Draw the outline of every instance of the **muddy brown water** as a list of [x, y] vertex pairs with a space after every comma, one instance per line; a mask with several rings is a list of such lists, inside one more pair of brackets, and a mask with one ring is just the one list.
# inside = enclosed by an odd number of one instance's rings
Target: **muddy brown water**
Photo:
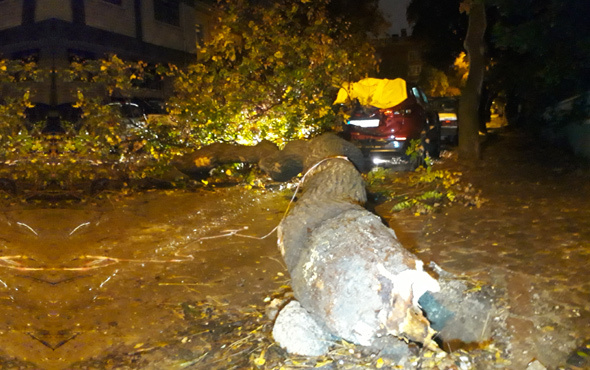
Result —
[[[268, 294], [289, 281], [276, 245], [275, 233], [264, 239], [248, 238], [265, 236], [278, 224], [288, 204], [290, 192], [246, 190], [238, 187], [212, 190], [137, 193], [130, 196], [113, 195], [96, 202], [50, 208], [17, 203], [3, 206], [0, 218], [0, 368], [67, 369], [77, 363], [99, 358], [95, 368], [107, 368], [107, 356], [119, 356], [167, 342], [187, 324], [177, 309], [182, 302], [207, 301], [220, 305], [245, 307], [252, 304], [261, 305]], [[487, 141], [483, 162], [476, 167], [466, 167], [458, 163], [451, 149], [435, 167], [463, 172], [463, 181], [481, 190], [486, 202], [478, 209], [455, 205], [433, 214], [418, 217], [406, 212], [390, 215], [391, 203], [377, 204], [376, 212], [385, 217], [407, 249], [466, 280], [480, 282], [495, 289], [502, 312], [493, 341], [506, 350], [507, 362], [498, 364], [498, 368], [523, 369], [535, 358], [549, 368], [561, 366], [590, 335], [590, 193], [588, 168], [575, 163], [568, 155], [548, 148], [509, 130]], [[147, 368], [164, 368], [155, 362]]]
[[62, 208], [48, 208], [13, 205], [4, 209], [0, 217], [0, 349], [4, 359], [15, 359], [33, 368], [46, 369], [66, 369], [73, 363], [101, 355], [121, 346], [139, 347], [147, 341], [154, 343], [167, 340], [183, 321], [174, 311], [181, 302], [207, 300], [216, 304], [241, 305], [260, 303], [268, 293], [284, 283], [284, 270], [274, 234], [265, 239], [254, 239], [246, 236], [262, 237], [277, 225], [287, 206], [287, 197], [279, 191], [249, 191], [237, 187], [212, 191], [184, 192], [149, 192], [128, 197], [114, 196], [97, 204], [88, 204]]

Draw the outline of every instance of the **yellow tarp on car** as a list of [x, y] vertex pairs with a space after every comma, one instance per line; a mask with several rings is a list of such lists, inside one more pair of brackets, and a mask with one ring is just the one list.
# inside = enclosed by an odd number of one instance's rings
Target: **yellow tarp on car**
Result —
[[334, 104], [343, 104], [356, 98], [361, 105], [370, 105], [381, 109], [388, 108], [398, 105], [407, 98], [406, 81], [400, 78], [392, 80], [386, 79], [367, 78], [357, 82], [345, 84], [339, 91]]

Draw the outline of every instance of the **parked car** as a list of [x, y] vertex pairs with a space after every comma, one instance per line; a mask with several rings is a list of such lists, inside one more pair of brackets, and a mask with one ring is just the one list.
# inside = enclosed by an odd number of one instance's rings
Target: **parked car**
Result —
[[368, 78], [342, 88], [334, 104], [352, 104], [349, 118], [343, 126], [343, 136], [359, 147], [364, 154], [371, 159], [374, 164], [379, 164], [390, 160], [394, 157], [404, 157], [412, 139], [421, 139], [426, 152], [430, 157], [437, 158], [440, 153], [440, 124], [436, 112], [432, 109], [424, 92], [418, 87], [407, 83], [402, 79], [389, 80]]
[[561, 101], [545, 110], [543, 117], [546, 122], [545, 127], [542, 132], [543, 137], [553, 144], [568, 146], [576, 155], [586, 159], [590, 159], [590, 91], [573, 96]]
[[136, 103], [124, 101], [116, 101], [108, 104], [108, 106], [115, 110], [122, 118], [125, 132], [132, 132], [145, 127], [147, 123], [147, 117], [144, 112], [142, 108]]
[[431, 101], [432, 108], [438, 112], [439, 120], [441, 124], [441, 140], [454, 144], [458, 144], [458, 126], [459, 128], [458, 115], [459, 99], [455, 97], [442, 97], [440, 98], [432, 98]]
[[161, 120], [168, 121], [169, 117], [163, 101], [155, 99], [143, 99], [134, 98], [130, 99], [116, 99], [107, 105], [113, 108], [121, 115], [126, 129], [131, 131], [146, 128], [149, 122], [153, 122], [157, 120]]

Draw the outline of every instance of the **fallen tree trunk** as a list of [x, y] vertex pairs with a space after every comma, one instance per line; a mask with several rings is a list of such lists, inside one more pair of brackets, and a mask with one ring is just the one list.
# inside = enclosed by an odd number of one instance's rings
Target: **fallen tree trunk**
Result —
[[[278, 232], [278, 243], [291, 276], [294, 295], [313, 320], [326, 330], [328, 337], [337, 337], [360, 345], [370, 345], [380, 337], [389, 334], [434, 346], [430, 339], [434, 333], [419, 307], [418, 300], [426, 291], [436, 292], [439, 288], [437, 281], [422, 269], [422, 262], [401, 246], [392, 230], [385, 226], [378, 217], [363, 208], [366, 197], [363, 180], [356, 168], [348, 161], [338, 158], [325, 160], [306, 175], [303, 193], [291, 211], [281, 223]], [[288, 335], [282, 335], [290, 328], [279, 328], [275, 326], [274, 334], [276, 340], [289, 351]]]
[[464, 283], [434, 265], [434, 270], [441, 276], [439, 281], [423, 270], [423, 262], [401, 245], [394, 231], [382, 223], [381, 219], [362, 207], [366, 201], [365, 185], [356, 165], [342, 157], [334, 158], [329, 151], [309, 151], [305, 162], [309, 172], [303, 177], [302, 194], [278, 228], [278, 244], [292, 279], [291, 283], [294, 295], [299, 305], [288, 304], [278, 315], [273, 330], [273, 338], [289, 352], [304, 355], [326, 354], [329, 344], [340, 338], [356, 344], [380, 347], [399, 347], [401, 342], [383, 340], [392, 337], [419, 342], [433, 350], [440, 350], [431, 338], [437, 329], [437, 337], [445, 343], [456, 344], [485, 341], [491, 334], [490, 320], [495, 314], [490, 296], [483, 291], [469, 292]]
[[264, 141], [255, 146], [249, 146], [220, 143], [216, 143], [199, 149], [175, 160], [172, 164], [181, 172], [191, 177], [201, 177], [217, 166], [232, 163], [243, 163], [258, 164], [259, 168], [270, 176], [274, 181], [287, 181], [308, 169], [320, 160], [330, 156], [344, 156], [350, 159], [360, 171], [365, 171], [365, 160], [360, 150], [350, 143], [345, 141], [333, 134], [328, 133], [319, 136], [308, 141], [296, 140], [288, 143], [283, 150], [279, 150], [275, 144]]
[[335, 340], [342, 339], [358, 344], [393, 347], [408, 349], [400, 340], [383, 342], [387, 338], [402, 338], [422, 343], [433, 349], [438, 349], [432, 340], [433, 328], [440, 331], [436, 336], [449, 343], [482, 341], [489, 337], [491, 330], [488, 324], [493, 308], [489, 296], [469, 292], [464, 284], [441, 270], [436, 271], [445, 275], [439, 282], [422, 269], [423, 263], [399, 243], [393, 230], [384, 225], [379, 218], [362, 207], [366, 201], [365, 184], [359, 172], [365, 170], [364, 157], [358, 148], [332, 134], [325, 134], [308, 141], [292, 141], [281, 151], [273, 144], [265, 142], [251, 147], [222, 144], [215, 144], [196, 151], [176, 161], [176, 167], [187, 175], [202, 174], [219, 164], [240, 162], [255, 163], [276, 181], [287, 181], [300, 173], [304, 173], [302, 194], [278, 228], [278, 244], [292, 279], [292, 288], [297, 302], [291, 302], [280, 311], [273, 329], [273, 338], [289, 352], [311, 356], [324, 355]]
[[279, 148], [275, 144], [268, 141], [263, 141], [255, 146], [250, 146], [222, 143], [215, 143], [201, 148], [176, 159], [171, 164], [187, 176], [199, 177], [207, 173], [212, 169], [222, 164], [241, 163], [257, 164], [263, 158], [271, 156], [279, 152]]

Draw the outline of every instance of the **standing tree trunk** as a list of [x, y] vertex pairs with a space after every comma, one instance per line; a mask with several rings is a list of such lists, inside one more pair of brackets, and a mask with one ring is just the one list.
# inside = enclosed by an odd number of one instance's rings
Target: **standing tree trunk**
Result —
[[469, 14], [469, 22], [466, 37], [464, 44], [469, 60], [469, 72], [465, 88], [463, 89], [459, 106], [459, 121], [461, 125], [459, 132], [459, 159], [467, 161], [475, 161], [480, 159], [479, 129], [480, 121], [479, 109], [482, 87], [486, 65], [484, 53], [485, 49], [484, 35], [487, 26], [485, 9], [485, 5], [482, 0], [464, 0], [460, 7]]

